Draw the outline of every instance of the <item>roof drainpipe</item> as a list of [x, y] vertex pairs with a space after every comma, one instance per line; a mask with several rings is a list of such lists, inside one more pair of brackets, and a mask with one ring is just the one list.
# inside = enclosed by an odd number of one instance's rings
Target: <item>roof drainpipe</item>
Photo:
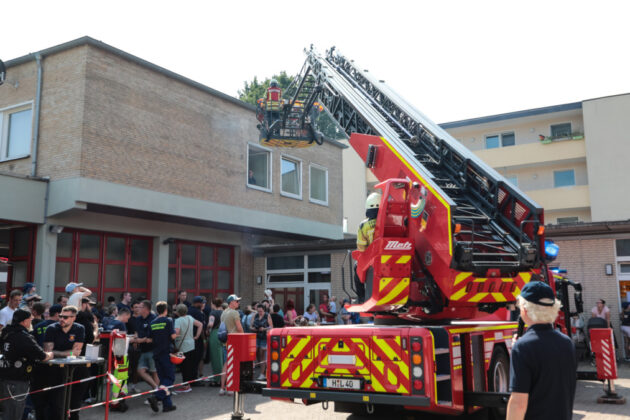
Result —
[[42, 75], [43, 71], [42, 64], [42, 57], [40, 53], [36, 53], [35, 57], [37, 65], [37, 83], [36, 90], [35, 113], [35, 122], [33, 132], [33, 144], [32, 163], [31, 176], [36, 178], [37, 174], [38, 145], [39, 136], [40, 114], [40, 108], [42, 84]]

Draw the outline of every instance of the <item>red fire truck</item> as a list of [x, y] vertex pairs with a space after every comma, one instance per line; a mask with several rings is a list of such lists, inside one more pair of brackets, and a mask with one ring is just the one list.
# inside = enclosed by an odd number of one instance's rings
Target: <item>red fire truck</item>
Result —
[[[295, 97], [310, 97], [305, 103], [319, 102], [347, 134], [351, 145], [380, 182], [382, 196], [372, 244], [363, 252], [353, 251], [357, 275], [365, 289], [364, 295], [350, 281], [349, 294], [356, 295], [360, 303], [348, 306], [349, 311], [371, 314], [374, 324], [316, 326], [272, 329], [268, 336], [267, 382], [261, 393], [274, 399], [302, 400], [305, 404], [334, 401], [336, 411], [370, 413], [377, 405], [456, 415], [490, 407], [501, 415], [508, 397], [509, 357], [518, 323], [509, 321], [508, 307], [514, 303], [523, 285], [531, 281], [545, 281], [555, 288], [554, 278], [546, 266], [543, 209], [384, 84], [332, 49], [322, 56], [312, 49], [308, 51], [305, 69], [294, 85], [310, 87], [317, 96], [288, 92]], [[566, 320], [569, 316], [567, 282], [563, 282]]]

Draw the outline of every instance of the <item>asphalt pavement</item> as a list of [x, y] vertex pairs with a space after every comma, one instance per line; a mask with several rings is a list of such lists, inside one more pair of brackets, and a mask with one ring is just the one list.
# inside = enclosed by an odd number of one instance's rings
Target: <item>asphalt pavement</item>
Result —
[[[122, 420], [126, 419], [141, 420], [167, 417], [178, 420], [220, 420], [230, 419], [233, 405], [233, 396], [219, 396], [219, 387], [196, 387], [190, 392], [172, 396], [178, 410], [168, 413], [154, 413], [148, 406], [143, 404], [143, 397], [128, 400], [129, 409], [126, 413], [110, 412], [110, 418]], [[344, 413], [335, 413], [332, 402], [328, 410], [324, 410], [321, 404], [307, 406], [276, 401], [257, 395], [247, 394], [244, 402], [245, 417], [254, 420], [287, 420], [297, 418], [307, 420], [357, 420], [361, 419], [388, 420], [400, 419], [404, 420], [417, 418], [427, 420], [452, 419], [452, 417], [409, 413], [400, 414], [384, 413], [371, 416], [361, 416]], [[598, 404], [596, 399], [603, 394], [603, 385], [596, 381], [578, 381], [575, 401], [573, 418], [577, 420], [599, 420], [628, 419], [630, 415], [630, 364], [622, 361], [619, 366], [619, 378], [616, 382], [617, 392], [629, 401], [624, 405]], [[104, 407], [99, 407], [81, 411], [81, 419], [86, 420], [104, 419]], [[457, 417], [473, 420], [487, 419], [487, 413], [481, 412], [471, 416]], [[144, 389], [149, 389], [146, 384]]]

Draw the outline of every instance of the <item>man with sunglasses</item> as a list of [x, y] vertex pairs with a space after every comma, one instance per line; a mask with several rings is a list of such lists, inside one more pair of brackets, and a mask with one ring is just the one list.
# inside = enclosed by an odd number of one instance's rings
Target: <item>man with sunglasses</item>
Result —
[[[62, 309], [58, 322], [51, 325], [45, 330], [44, 345], [44, 351], [52, 351], [55, 358], [60, 358], [80, 355], [85, 341], [85, 328], [81, 325], [74, 322], [78, 311], [75, 306], [67, 306]], [[88, 384], [79, 383], [72, 386], [70, 409], [81, 408], [82, 397]], [[50, 399], [54, 407], [49, 413], [58, 413], [62, 410], [63, 398], [63, 388], [53, 391], [54, 395]], [[79, 366], [75, 368], [72, 380], [79, 380], [87, 377], [87, 368]], [[51, 368], [50, 375], [55, 384], [62, 384], [62, 379], [61, 370], [57, 368]], [[78, 412], [73, 412], [70, 418], [73, 420], [79, 418]]]

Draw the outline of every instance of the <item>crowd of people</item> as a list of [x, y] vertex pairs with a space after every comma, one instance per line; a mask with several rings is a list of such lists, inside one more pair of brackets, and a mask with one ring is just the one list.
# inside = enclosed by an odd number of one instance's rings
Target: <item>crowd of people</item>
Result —
[[[23, 288], [11, 291], [6, 305], [0, 312], [0, 381], [0, 399], [64, 383], [60, 370], [45, 363], [49, 359], [84, 356], [88, 345], [101, 344], [101, 355], [106, 356], [111, 332], [126, 333], [129, 339], [128, 355], [114, 358], [114, 382], [111, 398], [142, 392], [143, 382], [156, 391], [144, 402], [157, 413], [161, 402], [163, 413], [176, 410], [170, 395], [189, 392], [197, 385], [221, 386], [219, 395], [230, 395], [225, 386], [226, 338], [220, 334], [220, 327], [228, 333], [255, 332], [260, 373], [257, 379], [264, 380], [268, 329], [287, 326], [308, 326], [359, 323], [359, 319], [344, 308], [348, 301], [344, 300], [339, 304], [334, 296], [323, 295], [319, 307], [309, 304], [303, 314], [298, 314], [294, 301], [287, 300], [284, 308], [274, 301], [269, 290], [263, 299], [241, 309], [241, 298], [232, 294], [224, 302], [217, 298], [208, 303], [204, 296], [194, 296], [190, 302], [184, 289], [178, 293], [175, 303], [171, 305], [161, 301], [154, 304], [143, 296], [133, 296], [128, 292], [122, 293], [118, 301], [111, 295], [104, 306], [92, 300], [92, 291], [80, 284], [70, 282], [54, 303], [43, 302], [33, 283], [26, 283]], [[9, 398], [2, 400], [4, 420], [21, 419], [26, 411], [39, 420], [61, 418], [63, 387], [55, 390], [33, 394], [27, 399]], [[96, 401], [97, 381], [74, 384], [69, 407], [75, 409]], [[74, 379], [82, 379], [99, 373], [94, 368], [75, 368]], [[178, 365], [184, 385], [174, 387], [176, 366], [172, 356], [182, 362]], [[109, 405], [111, 410], [124, 412], [129, 408], [124, 400]], [[212, 374], [204, 376], [204, 364], [209, 364]], [[73, 412], [71, 418], [78, 419], [78, 412]]]

